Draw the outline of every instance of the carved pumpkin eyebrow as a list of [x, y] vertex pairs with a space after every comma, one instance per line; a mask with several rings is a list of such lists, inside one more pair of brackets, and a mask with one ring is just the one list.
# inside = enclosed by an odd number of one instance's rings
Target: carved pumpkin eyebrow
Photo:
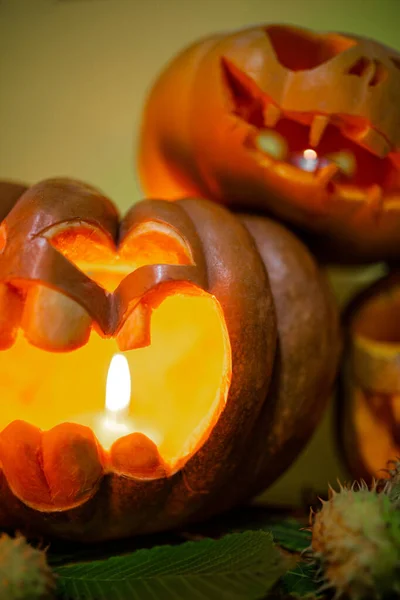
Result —
[[277, 60], [282, 66], [291, 71], [310, 70], [319, 66], [327, 62], [339, 54], [358, 43], [355, 40], [340, 34], [325, 34], [321, 35], [310, 30], [297, 28], [292, 26], [276, 25], [271, 25], [265, 28], [265, 32], [270, 41]]
[[396, 68], [400, 70], [400, 56], [391, 56], [390, 59], [393, 64]]
[[262, 127], [264, 122], [263, 115], [263, 108], [266, 103], [265, 95], [255, 82], [231, 61], [225, 57], [222, 57], [221, 62], [225, 83], [229, 93], [230, 99], [233, 105], [232, 110], [237, 116], [258, 127]]

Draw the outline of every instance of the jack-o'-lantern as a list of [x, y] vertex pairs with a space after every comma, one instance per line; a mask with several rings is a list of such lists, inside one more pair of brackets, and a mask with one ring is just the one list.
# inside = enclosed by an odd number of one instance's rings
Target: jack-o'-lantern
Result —
[[382, 470], [389, 461], [397, 459], [400, 455], [400, 322], [399, 318], [400, 302], [400, 272], [392, 272], [358, 295], [349, 305], [345, 319], [347, 333], [345, 358], [341, 382], [342, 392], [339, 405], [339, 423], [342, 446], [347, 464], [355, 477], [369, 480], [383, 476]]
[[136, 204], [121, 221], [112, 202], [90, 186], [71, 180], [51, 179], [27, 189], [0, 225], [0, 267], [1, 297], [0, 344], [0, 465], [0, 525], [67, 538], [93, 541], [167, 529], [226, 509], [266, 487], [291, 463], [312, 432], [329, 396], [338, 358], [338, 322], [336, 308], [317, 265], [302, 244], [282, 227], [262, 218], [240, 217], [207, 200], [186, 199], [175, 203], [153, 199]]
[[0, 180], [0, 223], [17, 201], [20, 196], [26, 191], [27, 187], [23, 184], [11, 181], [6, 181]]
[[277, 25], [261, 25], [236, 32], [212, 36], [201, 40], [183, 51], [167, 65], [150, 92], [144, 113], [139, 155], [139, 170], [146, 195], [174, 199], [190, 195], [202, 196], [227, 205], [265, 210], [307, 232], [314, 232], [317, 242], [337, 260], [356, 261], [399, 258], [400, 210], [400, 54], [370, 39], [336, 33], [317, 33], [291, 26]]

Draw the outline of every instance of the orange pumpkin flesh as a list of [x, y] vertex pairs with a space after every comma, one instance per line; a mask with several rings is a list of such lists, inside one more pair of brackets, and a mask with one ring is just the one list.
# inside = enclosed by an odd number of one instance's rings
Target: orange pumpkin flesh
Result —
[[[332, 326], [323, 330], [311, 320], [279, 332], [279, 346], [307, 345], [303, 360], [279, 368], [275, 355], [277, 331], [274, 303], [281, 303], [281, 285], [271, 292], [264, 259], [256, 236], [224, 208], [203, 200], [184, 200], [174, 203], [153, 200], [137, 203], [120, 223], [114, 205], [95, 190], [76, 181], [48, 180], [27, 190], [0, 226], [4, 241], [0, 262], [1, 289], [8, 298], [7, 318], [0, 322], [0, 340], [3, 350], [0, 368], [0, 392], [5, 401], [0, 416], [0, 524], [34, 533], [91, 541], [167, 529], [226, 509], [271, 483], [294, 458], [309, 437], [329, 395], [336, 368], [338, 351], [337, 316], [315, 264], [301, 243], [277, 225], [275, 246], [270, 248], [270, 260], [283, 265], [284, 287], [322, 319], [331, 319]], [[132, 380], [130, 416], [136, 429], [105, 448], [91, 426], [82, 425], [86, 415], [103, 412], [107, 369], [114, 354], [122, 352], [127, 359]], [[271, 420], [269, 413], [276, 401], [267, 395], [274, 368], [275, 395], [288, 372], [295, 382], [297, 367], [312, 381], [304, 389], [304, 410], [296, 408], [297, 396], [289, 396], [281, 412], [291, 432], [299, 425], [295, 437], [275, 439], [281, 467], [267, 468], [273, 453], [263, 441], [271, 426], [283, 428], [279, 409]], [[311, 290], [307, 299], [299, 295], [300, 283], [291, 281], [291, 262], [299, 249], [304, 268], [301, 287], [307, 280]]]
[[[145, 108], [139, 154], [139, 170], [146, 195], [166, 197], [173, 200], [190, 194], [209, 198], [227, 205], [262, 209], [317, 235], [319, 244], [342, 260], [375, 260], [398, 256], [400, 177], [400, 112], [398, 108], [400, 96], [400, 54], [378, 43], [355, 36], [331, 33], [317, 33], [294, 27], [275, 25], [260, 26], [203, 39], [182, 52], [168, 64], [151, 91]], [[307, 149], [314, 149], [321, 160], [316, 170], [300, 168], [299, 159]]]
[[[214, 300], [196, 293], [192, 296], [175, 288], [173, 296], [168, 296], [153, 313], [151, 321], [151, 346], [124, 352], [129, 364], [134, 398], [130, 406], [130, 415], [140, 431], [147, 432], [151, 438], [157, 440], [160, 454], [173, 470], [178, 458], [192, 454], [197, 447], [184, 449], [192, 432], [198, 429], [196, 440], [204, 435], [212, 418], [217, 418], [226, 400], [230, 377], [230, 346], [222, 316]], [[106, 376], [112, 356], [120, 351], [115, 339], [103, 339], [93, 331], [87, 343], [73, 352], [59, 354], [46, 352], [34, 346], [21, 334], [2, 360], [0, 368], [0, 391], [5, 407], [0, 416], [0, 429], [15, 419], [23, 419], [43, 429], [48, 429], [63, 421], [82, 421], [82, 412], [96, 413], [104, 411]], [[55, 323], [49, 320], [46, 324], [48, 329], [55, 327]], [[21, 365], [29, 365], [29, 369], [21, 369]], [[44, 317], [49, 316], [43, 305]], [[153, 374], [157, 364], [157, 377]], [[49, 407], [49, 398], [54, 398]], [[44, 376], [48, 371], [52, 377]], [[176, 314], [180, 320], [176, 324]]]
[[400, 279], [398, 273], [394, 272], [380, 280], [353, 300], [349, 306], [346, 321], [348, 333], [348, 349], [343, 374], [343, 399], [341, 403], [340, 427], [345, 459], [352, 473], [357, 477], [368, 479], [382, 476], [382, 468], [391, 460], [395, 460], [400, 454], [399, 424], [400, 420], [400, 335], [398, 324], [398, 313], [400, 306]]

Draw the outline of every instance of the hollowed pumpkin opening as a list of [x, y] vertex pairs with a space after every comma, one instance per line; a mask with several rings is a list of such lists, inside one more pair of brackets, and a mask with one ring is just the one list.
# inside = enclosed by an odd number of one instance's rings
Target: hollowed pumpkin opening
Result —
[[[317, 147], [319, 157], [326, 158], [336, 154], [347, 152], [354, 157], [355, 166], [354, 173], [350, 176], [340, 173], [335, 177], [342, 186], [347, 185], [366, 187], [376, 184], [386, 190], [396, 187], [398, 171], [389, 157], [381, 158], [374, 155], [368, 149], [364, 148], [351, 138], [357, 136], [357, 132], [367, 128], [367, 123], [358, 123], [356, 119], [345, 116], [338, 115], [336, 124], [328, 125]], [[289, 115], [293, 118], [283, 118], [277, 125], [275, 129], [288, 143], [289, 152], [294, 153], [302, 152], [309, 147], [310, 125], [316, 114]], [[343, 134], [342, 128], [346, 129], [352, 137]], [[303, 123], [296, 121], [297, 118], [305, 119]]]
[[[243, 72], [228, 59], [223, 58], [221, 63], [225, 83], [229, 93], [232, 112], [253, 127], [244, 144], [251, 152], [257, 151], [257, 160], [261, 159], [261, 164], [265, 166], [264, 157], [297, 166], [297, 156], [309, 147], [313, 147], [324, 164], [336, 163], [341, 167], [334, 177], [334, 183], [338, 184], [343, 192], [359, 188], [365, 192], [372, 186], [377, 186], [386, 192], [396, 192], [399, 188], [399, 170], [395, 153], [376, 155], [369, 149], [365, 139], [370, 135], [375, 135], [381, 139], [380, 144], [386, 146], [384, 139], [365, 118], [347, 114], [325, 114], [317, 112], [293, 111], [282, 109], [250, 79], [247, 73]], [[296, 45], [296, 52], [290, 56], [295, 61], [290, 68], [297, 70], [301, 68], [301, 56]], [[323, 55], [310, 54], [309, 57], [317, 61], [329, 50], [331, 44], [328, 37], [326, 48], [318, 41]], [[283, 35], [296, 36], [292, 30], [277, 28], [277, 41]], [[267, 115], [272, 108], [272, 113], [278, 115], [274, 123], [268, 123]], [[306, 36], [304, 42], [313, 44], [318, 38]], [[315, 129], [315, 119], [327, 120]], [[346, 159], [347, 165], [342, 163], [345, 156], [350, 157]]]
[[266, 28], [266, 32], [272, 44], [276, 56], [280, 64], [293, 71], [308, 70], [315, 68], [356, 44], [355, 40], [351, 40], [336, 34], [331, 34], [319, 35], [312, 32], [291, 27], [279, 25], [271, 25]]
[[400, 345], [400, 324], [398, 318], [400, 307], [400, 285], [392, 281], [389, 285], [383, 286], [372, 296], [364, 301], [356, 310], [351, 322], [352, 348], [352, 413], [351, 418], [354, 425], [358, 451], [368, 473], [380, 478], [382, 467], [390, 460], [396, 459], [399, 453], [400, 443], [400, 372], [399, 367]]
[[[356, 186], [360, 188], [367, 188], [373, 185], [379, 185], [384, 191], [393, 191], [398, 189], [398, 169], [390, 156], [383, 158], [378, 157], [352, 139], [357, 137], [357, 131], [363, 131], [363, 124], [358, 124], [354, 118], [352, 122], [348, 117], [338, 115], [336, 124], [328, 125], [316, 149], [320, 158], [334, 162], [335, 155], [342, 155], [347, 152], [354, 160], [354, 169], [351, 175], [340, 172], [335, 176], [335, 181], [343, 187], [350, 186]], [[291, 162], [292, 157], [310, 147], [310, 126], [315, 114], [297, 114], [293, 113], [280, 120], [273, 130], [276, 134], [281, 136], [287, 145], [288, 151], [286, 162]], [[260, 129], [265, 130], [262, 119], [255, 125]], [[348, 129], [350, 137], [342, 132], [342, 128]], [[364, 128], [368, 127], [365, 123]]]
[[398, 318], [400, 310], [400, 284], [383, 290], [377, 295], [367, 301], [357, 312], [352, 323], [352, 330], [354, 335], [361, 337], [374, 343], [400, 346], [400, 322]]
[[[122, 352], [128, 362], [131, 381], [131, 400], [128, 417], [137, 432], [141, 432], [156, 443], [159, 454], [170, 471], [180, 468], [199, 448], [209, 436], [225, 404], [229, 390], [231, 371], [231, 354], [229, 338], [222, 309], [215, 297], [193, 284], [178, 281], [159, 288], [159, 301], [150, 314], [150, 345]], [[120, 351], [116, 338], [106, 338], [92, 328], [89, 339], [82, 347], [68, 352], [55, 352], [32, 346], [21, 329], [13, 346], [1, 354], [0, 369], [0, 396], [2, 400], [0, 426], [2, 430], [14, 420], [22, 420], [46, 430], [65, 422], [91, 424], [93, 415], [104, 415], [107, 373], [113, 356]], [[48, 233], [51, 243], [79, 268], [111, 293], [126, 276], [141, 266], [151, 264], [194, 264], [190, 250], [178, 233], [159, 224], [139, 226], [123, 243], [117, 252], [105, 235], [87, 225], [63, 225], [61, 230]], [[44, 308], [25, 303], [25, 310], [32, 312]]]

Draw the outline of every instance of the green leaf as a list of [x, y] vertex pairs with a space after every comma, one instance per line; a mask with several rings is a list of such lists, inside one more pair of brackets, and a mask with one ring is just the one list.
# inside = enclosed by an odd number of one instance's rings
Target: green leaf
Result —
[[251, 530], [260, 530], [272, 532], [275, 542], [284, 548], [291, 551], [300, 552], [309, 546], [311, 542], [311, 533], [303, 529], [307, 523], [306, 518], [302, 521], [287, 516], [274, 514], [270, 508], [259, 506], [247, 506], [230, 512], [200, 525], [195, 525], [191, 527], [190, 532], [196, 534], [203, 534], [209, 537], [215, 537], [224, 533], [231, 532], [239, 532]]
[[287, 519], [272, 519], [268, 522], [265, 523], [265, 529], [271, 532], [274, 538], [274, 541], [284, 548], [291, 551], [300, 552], [310, 546], [311, 540], [311, 535], [310, 531], [302, 529], [303, 525], [294, 519], [289, 518]]
[[306, 598], [316, 598], [320, 597], [317, 593], [317, 591], [320, 586], [316, 581], [316, 570], [315, 565], [304, 563], [300, 563], [292, 570], [287, 571], [282, 580], [281, 585], [285, 592], [295, 597]]
[[60, 566], [54, 569], [58, 577], [59, 592], [61, 597], [76, 600], [189, 600], [242, 600], [255, 600], [263, 597], [285, 571], [285, 563], [279, 551], [275, 548], [270, 533], [250, 531], [245, 533], [228, 535], [218, 540], [205, 539], [198, 542], [187, 542], [178, 546], [161, 546], [150, 549], [139, 550], [129, 555], [110, 558], [106, 560]]

